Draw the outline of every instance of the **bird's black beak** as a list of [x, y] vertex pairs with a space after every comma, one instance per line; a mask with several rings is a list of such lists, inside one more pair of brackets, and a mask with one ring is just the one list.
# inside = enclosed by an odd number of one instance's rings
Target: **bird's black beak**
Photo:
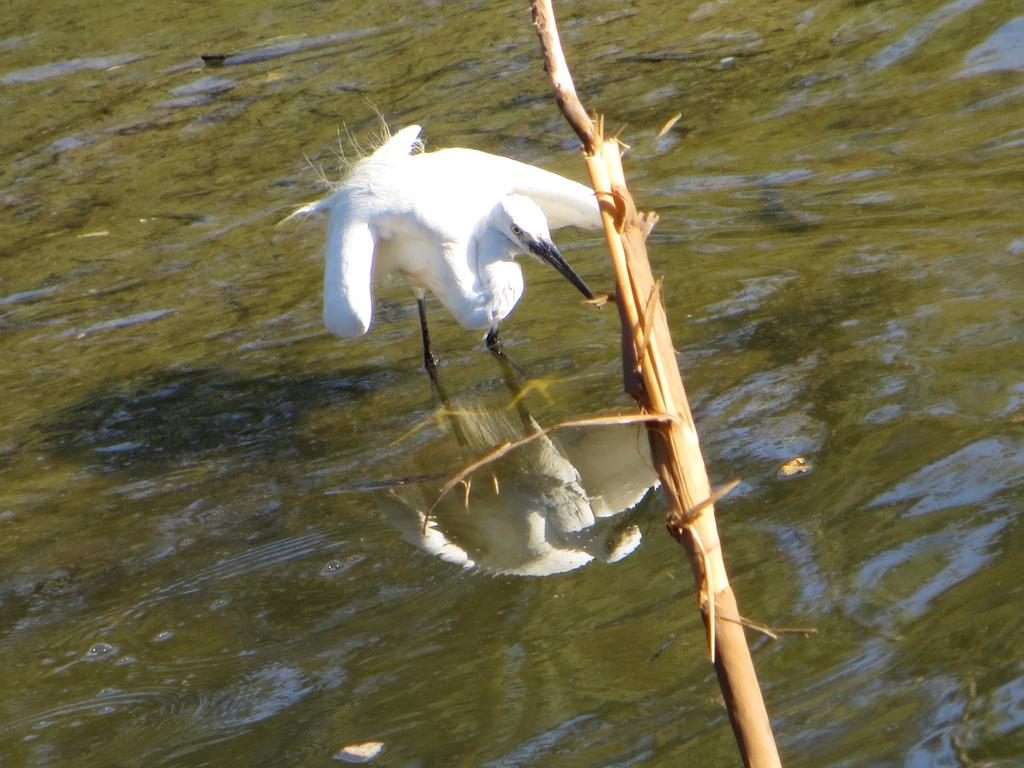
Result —
[[589, 300], [594, 299], [594, 295], [582, 278], [577, 274], [561, 255], [554, 243], [548, 240], [537, 240], [529, 239], [526, 244], [532, 254], [553, 267], [570, 282]]

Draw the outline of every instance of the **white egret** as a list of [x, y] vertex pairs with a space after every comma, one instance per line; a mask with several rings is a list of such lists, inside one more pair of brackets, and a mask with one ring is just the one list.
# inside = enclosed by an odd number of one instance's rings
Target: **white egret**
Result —
[[340, 337], [365, 335], [373, 322], [374, 282], [394, 276], [404, 277], [417, 296], [426, 366], [436, 384], [435, 360], [430, 352], [424, 302], [425, 291], [431, 291], [462, 326], [470, 330], [486, 330], [488, 346], [496, 350], [498, 325], [517, 305], [525, 289], [522, 272], [514, 257], [527, 253], [554, 267], [589, 299], [594, 297], [587, 285], [566, 262], [552, 241], [549, 230], [569, 225], [593, 229], [600, 226], [599, 210], [593, 190], [553, 173], [514, 160], [463, 147], [421, 152], [420, 127], [413, 124], [397, 132], [371, 155], [355, 163], [344, 182], [330, 195], [298, 212], [328, 211], [329, 221], [325, 257], [323, 318], [328, 331]]

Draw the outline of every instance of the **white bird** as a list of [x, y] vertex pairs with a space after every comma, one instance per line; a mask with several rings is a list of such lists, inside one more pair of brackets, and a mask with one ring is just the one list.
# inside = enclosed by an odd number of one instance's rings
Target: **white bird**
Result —
[[514, 257], [527, 253], [554, 267], [590, 300], [594, 295], [554, 246], [549, 230], [567, 225], [597, 229], [601, 222], [593, 190], [558, 175], [514, 160], [467, 148], [450, 148], [421, 153], [420, 126], [412, 125], [397, 132], [372, 154], [356, 163], [341, 186], [330, 195], [298, 212], [330, 211], [325, 256], [323, 318], [328, 331], [340, 337], [365, 335], [372, 324], [375, 282], [398, 274], [410, 284], [418, 300], [426, 368], [435, 377], [424, 308], [425, 291], [431, 291], [462, 326], [470, 330], [487, 330], [488, 347], [496, 348], [498, 324], [511, 313], [525, 291], [522, 272]]

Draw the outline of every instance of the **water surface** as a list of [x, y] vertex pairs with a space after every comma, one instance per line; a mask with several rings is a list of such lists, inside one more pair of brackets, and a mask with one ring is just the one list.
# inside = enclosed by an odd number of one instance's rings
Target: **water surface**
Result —
[[[386, 765], [546, 766], [735, 765], [736, 752], [705, 652], [688, 564], [660, 527], [659, 499], [634, 520], [644, 537], [631, 556], [543, 579], [478, 573], [414, 548], [381, 511], [382, 485], [452, 472], [462, 459], [422, 372], [415, 304], [400, 290], [385, 293], [372, 336], [344, 343], [323, 334], [319, 317], [321, 224], [311, 221], [275, 226], [292, 208], [323, 194], [316, 175], [339, 176], [337, 150], [376, 128], [376, 108], [393, 126], [422, 123], [428, 146], [464, 145], [505, 154], [583, 179], [576, 145], [548, 93], [525, 3], [255, 3], [85, 4], [16, 1], [0, 23], [0, 478], [0, 666], [8, 692], [0, 706], [0, 765], [327, 765], [342, 745], [380, 739]], [[815, 626], [815, 638], [750, 639], [786, 765], [1018, 765], [1024, 762], [1024, 628], [1018, 554], [1024, 542], [1024, 366], [1022, 362], [1024, 137], [1020, 7], [1000, 1], [742, 4], [722, 2], [560, 3], [564, 42], [586, 104], [624, 132], [627, 172], [639, 203], [662, 214], [651, 247], [713, 479], [744, 481], [719, 511], [727, 558], [744, 614], [773, 626]], [[503, 330], [509, 353], [531, 381], [525, 400], [538, 423], [623, 410], [616, 315], [581, 305], [557, 275], [527, 264], [528, 296]], [[447, 386], [461, 398], [510, 415], [508, 389], [493, 359], [433, 305], [433, 335]], [[612, 283], [600, 240], [579, 232], [558, 237], [564, 252], [595, 289]], [[814, 471], [783, 480], [779, 467], [800, 455]], [[663, 138], [657, 131], [676, 112], [683, 116]]]

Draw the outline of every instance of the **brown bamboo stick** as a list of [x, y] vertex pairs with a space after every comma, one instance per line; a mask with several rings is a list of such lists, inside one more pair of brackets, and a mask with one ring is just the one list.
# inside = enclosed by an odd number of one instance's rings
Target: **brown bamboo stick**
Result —
[[645, 239], [657, 217], [639, 215], [628, 190], [621, 162], [621, 146], [615, 139], [605, 140], [600, 119], [595, 126], [580, 102], [560, 44], [551, 0], [531, 0], [534, 22], [559, 107], [583, 143], [586, 166], [602, 208], [602, 219], [616, 279], [616, 302], [622, 324], [625, 385], [644, 413], [663, 414], [670, 418], [647, 424], [655, 463], [671, 504], [666, 526], [686, 550], [698, 585], [700, 609], [708, 632], [709, 649], [744, 764], [756, 768], [774, 768], [781, 763], [725, 566], [714, 513], [714, 500], [692, 416], [680, 374], [661, 297], [647, 257]]

